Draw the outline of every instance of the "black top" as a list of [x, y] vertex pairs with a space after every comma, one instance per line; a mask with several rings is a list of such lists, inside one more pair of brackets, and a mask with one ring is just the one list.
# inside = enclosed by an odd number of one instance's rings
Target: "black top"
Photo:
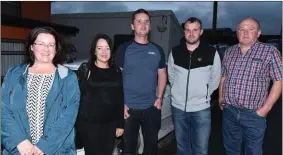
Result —
[[81, 84], [81, 100], [78, 117], [78, 121], [82, 121], [87, 122], [96, 123], [100, 124], [101, 123], [117, 122], [117, 128], [123, 128], [124, 124], [124, 95], [123, 90], [122, 75], [121, 71], [118, 67], [112, 66], [109, 68], [99, 68], [94, 64], [91, 70], [89, 79], [83, 80]]
[[[172, 55], [174, 60], [174, 64], [180, 67], [182, 67], [186, 69], [194, 69], [202, 67], [205, 67], [209, 65], [213, 65], [215, 56], [216, 50], [215, 48], [201, 41], [199, 45], [193, 52], [188, 50], [185, 42], [183, 42], [179, 45], [173, 48], [172, 51]], [[190, 58], [191, 56], [191, 60]]]

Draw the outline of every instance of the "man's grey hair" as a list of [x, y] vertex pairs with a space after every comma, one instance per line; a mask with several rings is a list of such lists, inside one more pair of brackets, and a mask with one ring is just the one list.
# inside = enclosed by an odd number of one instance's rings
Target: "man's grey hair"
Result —
[[247, 19], [252, 20], [255, 22], [256, 22], [256, 23], [258, 27], [259, 32], [261, 30], [261, 26], [259, 21], [256, 19], [252, 17], [246, 17], [248, 18], [243, 18], [245, 19], [241, 20], [237, 27], [237, 29], [239, 29], [239, 25], [245, 20], [249, 20]]

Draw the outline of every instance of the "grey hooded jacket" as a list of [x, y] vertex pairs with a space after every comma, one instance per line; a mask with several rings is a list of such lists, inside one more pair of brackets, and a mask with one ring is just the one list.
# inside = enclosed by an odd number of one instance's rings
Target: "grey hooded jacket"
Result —
[[202, 110], [210, 107], [210, 96], [218, 87], [220, 82], [221, 70], [221, 63], [219, 55], [217, 51], [212, 47], [204, 43], [200, 43], [200, 44], [191, 54], [187, 49], [185, 42], [184, 42], [179, 45], [173, 48], [169, 56], [168, 61], [168, 77], [171, 87], [171, 96], [172, 106], [184, 111], [189, 112], [193, 112]]

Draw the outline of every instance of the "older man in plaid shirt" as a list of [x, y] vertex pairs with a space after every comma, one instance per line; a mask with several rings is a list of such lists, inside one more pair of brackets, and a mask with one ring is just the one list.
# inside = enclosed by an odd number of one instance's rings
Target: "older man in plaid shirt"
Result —
[[[240, 155], [242, 140], [244, 143], [246, 155], [262, 155], [262, 145], [266, 127], [266, 116], [280, 96], [282, 89], [282, 64], [279, 52], [276, 48], [270, 45], [259, 42], [258, 38], [261, 34], [260, 24], [255, 18], [247, 18], [242, 20], [238, 26], [237, 35], [239, 43], [227, 49], [223, 60], [222, 75], [219, 90], [219, 106], [223, 111], [223, 137], [226, 154], [231, 155]], [[270, 84], [270, 80], [273, 80], [273, 84], [271, 90], [268, 95], [268, 89]]]

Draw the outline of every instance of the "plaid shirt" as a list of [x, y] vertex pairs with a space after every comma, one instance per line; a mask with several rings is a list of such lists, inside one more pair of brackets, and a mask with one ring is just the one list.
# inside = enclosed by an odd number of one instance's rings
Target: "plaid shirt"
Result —
[[245, 55], [242, 55], [241, 50], [238, 44], [231, 47], [226, 51], [224, 56], [222, 69], [221, 73], [225, 78], [223, 85], [223, 102], [234, 106], [239, 107], [250, 109], [256, 109], [263, 106], [268, 95], [268, 91], [270, 80], [277, 81], [282, 80], [282, 64], [279, 52], [276, 48], [267, 44], [256, 42], [247, 52]]

